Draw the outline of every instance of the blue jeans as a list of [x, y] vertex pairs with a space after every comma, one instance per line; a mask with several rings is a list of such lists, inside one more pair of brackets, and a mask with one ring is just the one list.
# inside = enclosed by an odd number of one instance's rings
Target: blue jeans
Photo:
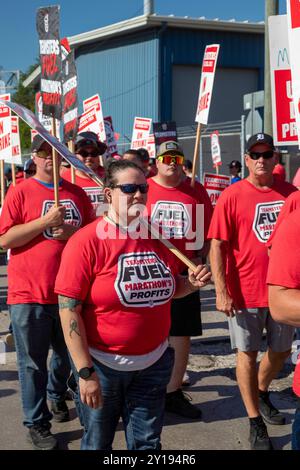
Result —
[[[70, 364], [59, 317], [58, 305], [45, 305], [33, 303], [31, 304], [24, 304], [10, 305], [10, 311], [18, 362], [19, 376], [24, 417], [24, 425], [30, 427], [37, 424], [48, 423], [52, 417], [47, 405], [47, 398], [53, 401], [63, 401], [67, 388], [66, 382], [70, 373]], [[50, 361], [49, 374], [47, 368], [47, 359], [50, 347], [52, 345], [53, 353]]]
[[292, 427], [292, 450], [300, 450], [300, 398], [298, 398], [298, 406], [296, 410], [295, 415], [294, 421]]
[[[168, 348], [159, 360], [151, 366], [145, 369], [137, 371], [117, 371], [107, 367], [92, 358], [95, 369], [100, 381], [104, 400], [103, 408], [93, 409], [79, 402], [81, 409], [80, 413], [83, 420], [84, 432], [81, 444], [81, 450], [111, 450], [115, 433], [120, 417], [122, 417], [128, 450], [161, 450], [160, 437], [163, 424], [166, 388], [171, 376], [174, 360], [174, 352], [173, 348]], [[77, 381], [78, 375], [74, 370]]]

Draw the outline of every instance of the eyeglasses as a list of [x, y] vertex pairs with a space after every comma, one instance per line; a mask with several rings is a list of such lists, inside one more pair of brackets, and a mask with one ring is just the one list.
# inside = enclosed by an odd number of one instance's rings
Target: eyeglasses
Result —
[[118, 188], [125, 194], [133, 194], [137, 192], [139, 190], [142, 194], [146, 194], [148, 192], [149, 188], [148, 184], [147, 183], [145, 184], [124, 184], [116, 185], [112, 186], [112, 190], [114, 188]]
[[95, 149], [90, 151], [88, 151], [84, 149], [81, 149], [76, 152], [84, 158], [85, 158], [89, 156], [94, 157], [98, 157], [100, 155], [99, 150]]
[[36, 152], [36, 153], [39, 158], [46, 159], [49, 157], [52, 157], [52, 148], [50, 149], [49, 147], [49, 150], [43, 150], [43, 149]]
[[182, 165], [184, 161], [184, 156], [178, 155], [160, 155], [162, 156], [158, 156], [157, 159], [158, 161], [163, 163], [169, 165], [172, 163], [174, 163], [178, 165]]
[[260, 152], [248, 152], [248, 154], [252, 160], [257, 160], [261, 157], [263, 157], [263, 159], [271, 159], [273, 157], [274, 153], [271, 149], [270, 151]]

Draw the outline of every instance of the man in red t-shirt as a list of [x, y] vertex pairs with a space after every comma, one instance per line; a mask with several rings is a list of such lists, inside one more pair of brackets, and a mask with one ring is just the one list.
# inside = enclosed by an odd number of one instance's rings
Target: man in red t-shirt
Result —
[[[54, 292], [54, 285], [60, 262], [61, 255], [66, 242], [78, 229], [94, 220], [94, 211], [88, 198], [83, 190], [64, 180], [59, 182], [59, 206], [55, 208], [54, 201], [52, 147], [39, 136], [35, 136], [32, 145], [33, 160], [36, 165], [36, 173], [34, 177], [24, 180], [22, 184], [10, 189], [5, 199], [0, 220], [0, 247], [12, 250], [8, 267], [8, 297], [7, 302], [9, 306], [17, 355], [24, 417], [24, 424], [28, 429], [28, 438], [36, 450], [51, 450], [57, 447], [57, 441], [50, 431], [52, 417], [59, 422], [68, 420], [69, 416], [65, 401], [66, 384], [70, 371], [70, 366], [59, 318], [57, 296]], [[48, 374], [47, 361], [50, 345], [53, 351]], [[47, 405], [47, 396], [51, 403], [51, 413]]]
[[[252, 136], [247, 143], [245, 161], [250, 176], [226, 189], [221, 195], [215, 208], [209, 232], [211, 243], [210, 260], [216, 288], [216, 305], [218, 310], [225, 312], [228, 317], [232, 348], [237, 349], [237, 379], [240, 390], [250, 421], [250, 441], [252, 449], [267, 450], [273, 448], [264, 421], [273, 424], [284, 424], [284, 418], [270, 401], [268, 389], [271, 382], [280, 370], [290, 352], [294, 331], [291, 327], [275, 323], [269, 315], [266, 279], [268, 264], [268, 256], [266, 244], [274, 228], [279, 212], [287, 196], [297, 189], [288, 183], [274, 179], [272, 173], [276, 161], [272, 136], [262, 133]], [[260, 348], [264, 327], [267, 331], [268, 350], [261, 361], [258, 373], [256, 367], [257, 354]]]
[[[99, 157], [105, 153], [107, 147], [105, 143], [101, 142], [98, 138], [97, 134], [91, 131], [87, 131], [78, 134], [75, 140], [75, 151], [77, 158], [89, 168], [90, 168], [101, 178], [103, 178], [105, 173], [104, 169], [100, 164]], [[103, 190], [100, 186], [96, 185], [94, 181], [82, 171], [76, 170], [75, 173], [75, 179], [74, 183], [83, 189], [89, 197], [90, 199], [96, 214], [98, 216], [103, 214], [103, 204], [106, 202]], [[61, 175], [64, 180], [71, 182], [72, 180], [71, 169], [70, 168], [63, 171]]]
[[[285, 323], [294, 327], [300, 327], [300, 258], [299, 241], [300, 219], [300, 209], [298, 208], [284, 219], [280, 226], [276, 229], [276, 233], [273, 239], [268, 272], [267, 281], [269, 285], [269, 299], [271, 314], [275, 321]], [[293, 389], [298, 399], [298, 404], [293, 425], [292, 438], [292, 450], [300, 450], [300, 361], [295, 357], [296, 366], [293, 383]], [[281, 261], [284, 257], [284, 262]]]
[[[192, 188], [189, 182], [182, 181], [182, 166], [184, 159], [184, 154], [177, 142], [168, 141], [161, 144], [158, 151], [157, 164], [158, 174], [152, 178], [148, 179], [149, 188], [147, 204], [147, 209], [149, 216], [151, 213], [151, 223], [161, 230], [166, 238], [170, 239], [175, 246], [198, 265], [197, 257], [204, 257], [208, 250], [207, 243], [205, 243], [212, 212], [212, 206], [203, 185], [197, 184], [197, 190]], [[175, 362], [171, 379], [168, 385], [166, 400], [166, 410], [188, 418], [197, 419], [201, 418], [201, 411], [189, 401], [183, 393], [181, 388], [188, 361], [190, 346], [190, 337], [202, 334], [200, 297], [198, 292], [181, 299], [172, 300], [171, 317], [170, 344], [175, 348]], [[204, 210], [197, 219], [199, 208]], [[195, 233], [200, 240], [195, 240]]]

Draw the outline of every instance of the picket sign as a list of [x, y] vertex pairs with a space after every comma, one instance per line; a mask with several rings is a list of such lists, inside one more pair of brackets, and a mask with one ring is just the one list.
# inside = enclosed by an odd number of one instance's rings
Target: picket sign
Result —
[[221, 46], [217, 44], [216, 44], [206, 46], [203, 59], [200, 85], [197, 109], [196, 114], [195, 121], [198, 122], [195, 145], [194, 152], [191, 187], [194, 187], [195, 183], [196, 169], [199, 151], [201, 136], [201, 126], [207, 124], [212, 97], [216, 66], [220, 47]]

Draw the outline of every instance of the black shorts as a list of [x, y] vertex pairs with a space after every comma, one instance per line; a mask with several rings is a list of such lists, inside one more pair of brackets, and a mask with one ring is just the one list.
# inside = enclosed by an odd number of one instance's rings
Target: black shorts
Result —
[[173, 299], [171, 303], [171, 321], [170, 336], [198, 336], [202, 335], [201, 308], [200, 296], [200, 292], [197, 291], [185, 297], [177, 299]]

